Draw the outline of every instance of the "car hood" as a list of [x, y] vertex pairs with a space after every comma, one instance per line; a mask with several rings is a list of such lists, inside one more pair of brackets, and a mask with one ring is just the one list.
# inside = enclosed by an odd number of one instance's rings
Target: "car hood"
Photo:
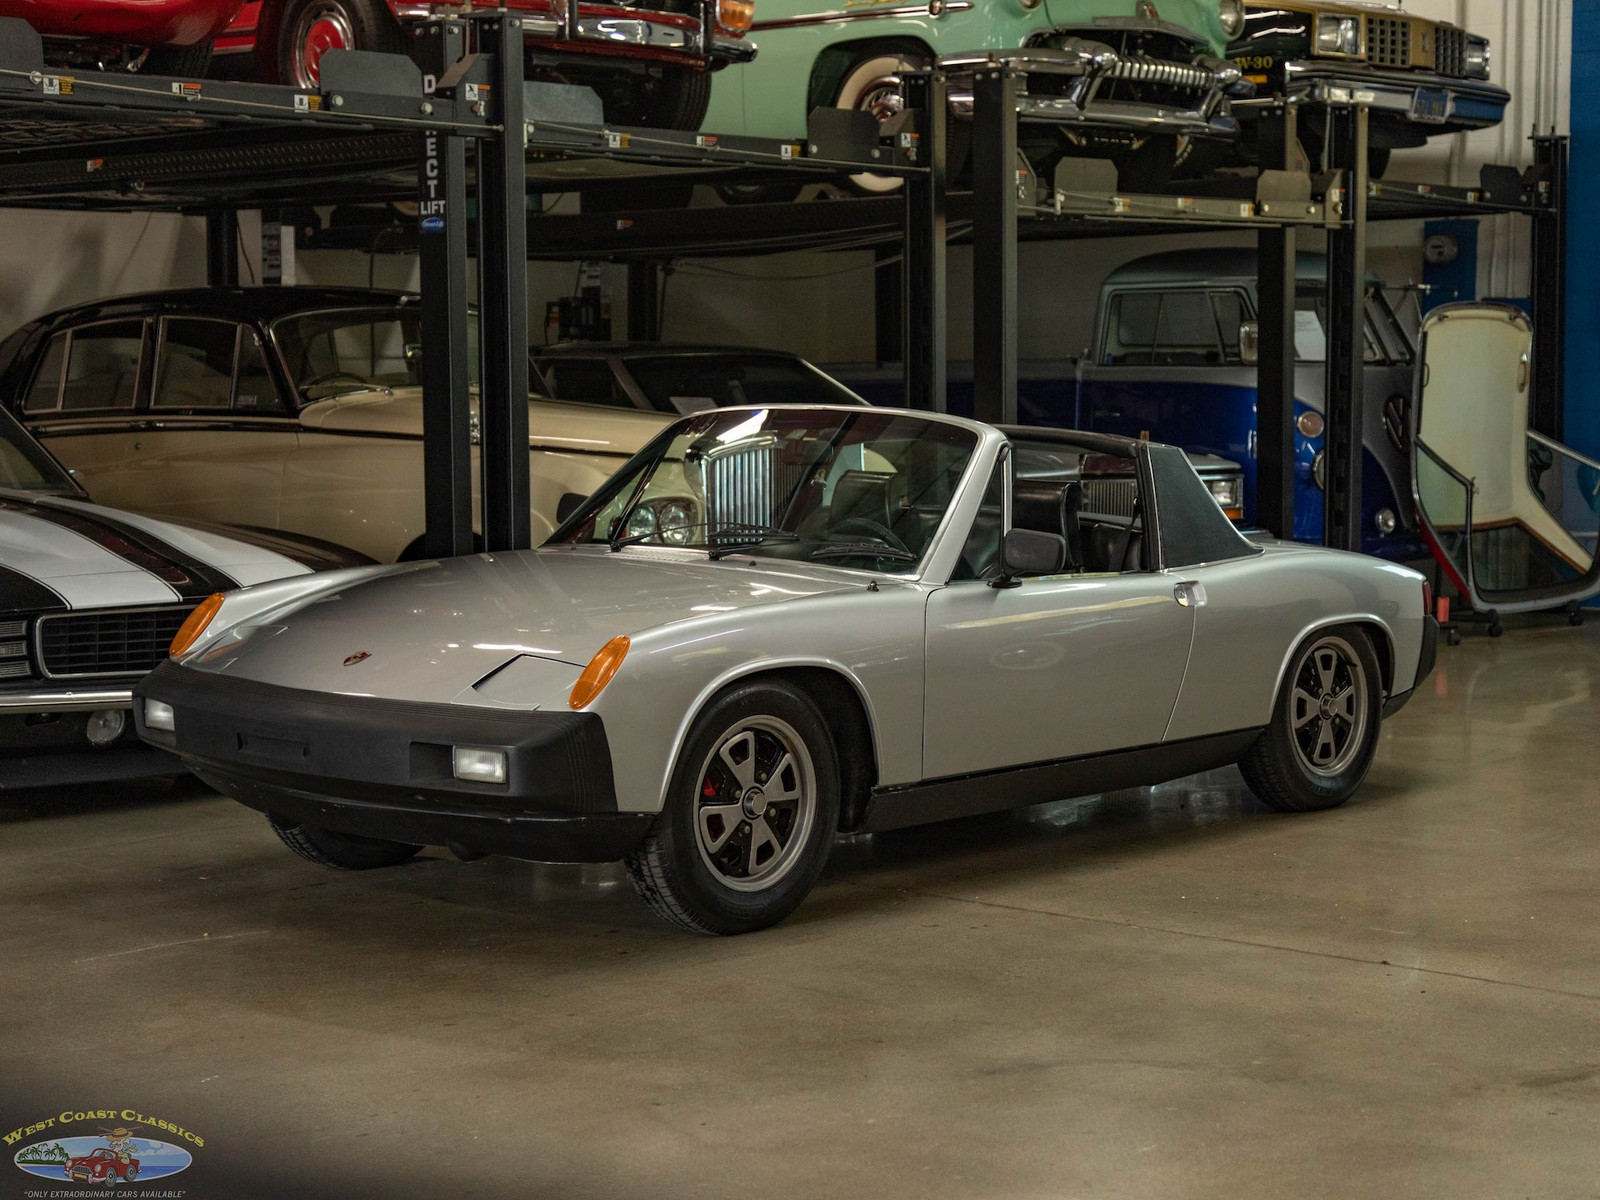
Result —
[[[1158, 20], [1168, 25], [1181, 27], [1197, 40], [1208, 44], [1213, 54], [1222, 54], [1228, 40], [1222, 27], [1218, 0], [1158, 0]], [[1047, 0], [1046, 7], [1051, 22], [1058, 27], [1086, 32], [1089, 37], [1094, 37], [1093, 27], [1099, 14], [1115, 13], [1114, 19], [1134, 15], [1135, 5], [1084, 4], [1081, 0]]]
[[152, 518], [61, 497], [0, 489], [0, 613], [193, 603], [210, 593], [308, 573], [308, 567], [288, 556], [209, 529], [185, 527]]
[[[561, 402], [533, 396], [529, 403], [529, 440], [532, 447], [559, 451], [632, 455], [676, 418], [636, 410]], [[302, 426], [320, 431], [385, 436], [423, 436], [422, 389], [414, 387], [355, 391], [306, 405], [299, 414]], [[479, 411], [475, 390], [470, 404], [474, 416]]]
[[618, 554], [584, 549], [553, 549], [474, 556], [404, 566], [314, 599], [288, 615], [270, 617], [233, 649], [200, 655], [185, 664], [279, 686], [391, 698], [448, 701], [514, 658], [524, 655], [582, 667], [609, 639], [669, 624], [714, 620], [726, 614], [864, 586], [859, 573], [775, 563], [711, 562], [692, 552], [631, 548]]

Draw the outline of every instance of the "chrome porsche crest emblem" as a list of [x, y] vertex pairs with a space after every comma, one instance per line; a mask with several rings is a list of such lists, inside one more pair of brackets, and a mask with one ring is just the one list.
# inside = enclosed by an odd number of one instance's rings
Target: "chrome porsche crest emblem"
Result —
[[342, 665], [348, 667], [359, 663], [371, 657], [370, 652], [362, 651], [350, 655], [344, 658]]

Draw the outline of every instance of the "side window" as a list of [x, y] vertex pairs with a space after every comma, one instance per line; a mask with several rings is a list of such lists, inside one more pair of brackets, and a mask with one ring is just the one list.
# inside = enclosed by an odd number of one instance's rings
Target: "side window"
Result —
[[1212, 302], [1222, 346], [1223, 361], [1231, 365], [1238, 365], [1242, 363], [1240, 348], [1240, 327], [1252, 318], [1240, 293], [1231, 291], [1212, 293]]
[[240, 327], [233, 322], [194, 318], [165, 318], [162, 325], [152, 406], [156, 408], [196, 408], [225, 409], [231, 407], [235, 353]]
[[1146, 365], [1151, 364], [1162, 295], [1152, 292], [1129, 292], [1114, 295], [1110, 307], [1103, 358], [1106, 365]]
[[273, 382], [267, 367], [260, 339], [253, 329], [243, 326], [240, 333], [238, 361], [234, 390], [234, 409], [243, 412], [277, 411], [279, 407]]
[[989, 579], [994, 577], [999, 568], [1000, 534], [1003, 515], [1003, 464], [997, 464], [987, 487], [980, 507], [951, 578], [952, 582]]
[[1200, 292], [1176, 292], [1163, 295], [1157, 327], [1154, 361], [1162, 365], [1218, 365], [1222, 360], [1215, 315], [1208, 295]]
[[62, 376], [70, 333], [62, 332], [51, 337], [24, 404], [24, 411], [29, 412], [53, 412], [59, 408]]
[[61, 412], [102, 409], [131, 409], [135, 403], [144, 343], [144, 323], [141, 319], [102, 323], [78, 328], [72, 333], [61, 395]]
[[558, 400], [631, 408], [635, 407], [632, 401], [623, 391], [607, 361], [593, 359], [545, 360], [543, 372], [549, 382], [552, 393]]

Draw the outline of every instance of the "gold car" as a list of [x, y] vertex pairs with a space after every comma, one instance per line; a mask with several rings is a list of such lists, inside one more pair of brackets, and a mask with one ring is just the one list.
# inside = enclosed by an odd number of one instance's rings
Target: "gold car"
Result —
[[[0, 345], [0, 399], [100, 503], [158, 515], [279, 529], [321, 538], [385, 562], [419, 555], [424, 530], [420, 307], [414, 296], [349, 289], [260, 288], [175, 290], [118, 298], [52, 313], [23, 327]], [[553, 530], [563, 494], [589, 494], [670, 421], [663, 415], [550, 401], [530, 396], [532, 536], [536, 545]]]

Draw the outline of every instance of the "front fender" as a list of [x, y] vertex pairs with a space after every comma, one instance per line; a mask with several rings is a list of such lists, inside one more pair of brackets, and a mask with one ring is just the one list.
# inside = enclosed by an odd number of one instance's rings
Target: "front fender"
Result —
[[884, 583], [879, 591], [853, 590], [660, 627], [636, 637], [617, 676], [590, 708], [603, 718], [611, 750], [619, 810], [658, 813], [666, 802], [673, 770], [694, 722], [715, 695], [737, 681], [757, 674], [796, 668], [826, 669], [848, 682], [866, 712], [881, 784], [915, 783], [922, 770], [923, 626], [927, 589], [917, 584]]

